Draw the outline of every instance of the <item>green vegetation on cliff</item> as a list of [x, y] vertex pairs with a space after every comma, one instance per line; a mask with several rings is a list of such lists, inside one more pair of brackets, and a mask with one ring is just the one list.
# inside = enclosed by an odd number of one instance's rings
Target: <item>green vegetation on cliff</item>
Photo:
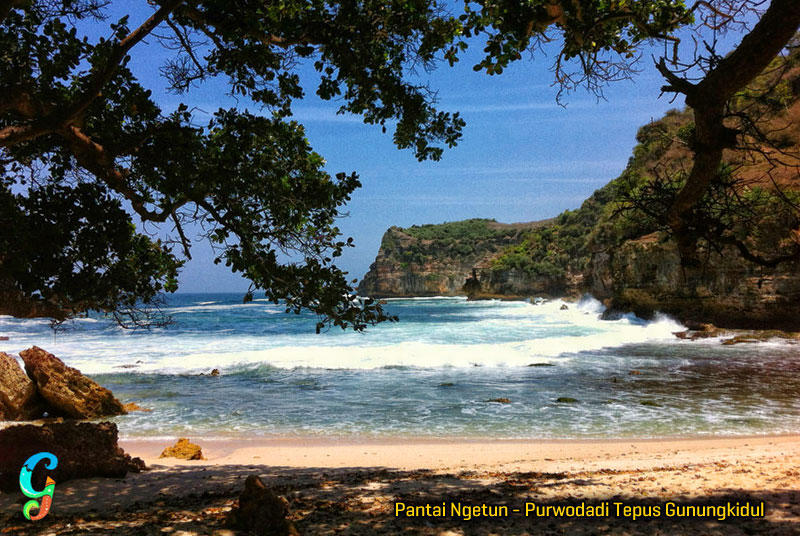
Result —
[[493, 219], [482, 219], [476, 218], [466, 220], [454, 222], [448, 222], [440, 224], [429, 224], [420, 226], [414, 225], [405, 229], [405, 232], [412, 237], [423, 240], [481, 240], [492, 239], [503, 235], [505, 231], [489, 225], [497, 221]]
[[[769, 267], [797, 256], [800, 246], [798, 242], [800, 195], [797, 182], [800, 105], [800, 53], [796, 50], [786, 57], [777, 58], [766, 72], [735, 97], [733, 115], [737, 110], [757, 125], [763, 147], [752, 151], [752, 144], [760, 140], [747, 140], [746, 147], [726, 152], [725, 161], [709, 191], [695, 210], [696, 233], [702, 250], [719, 252], [730, 246], [745, 259]], [[569, 275], [584, 272], [594, 254], [615, 249], [626, 241], [659, 231], [663, 240], [669, 239], [667, 213], [684, 184], [692, 162], [691, 148], [695, 135], [691, 112], [672, 110], [661, 119], [639, 129], [633, 154], [621, 176], [597, 191], [577, 209], [563, 212], [550, 225], [531, 230], [520, 243], [510, 246], [491, 261], [493, 271], [519, 270], [531, 277], [545, 277], [565, 284]]]
[[442, 256], [470, 257], [490, 249], [496, 249], [495, 242], [509, 235], [509, 229], [489, 219], [472, 219], [463, 221], [409, 227], [405, 229], [394, 227], [384, 235], [381, 245], [382, 250], [396, 259], [404, 269], [413, 264], [421, 265], [432, 259]]

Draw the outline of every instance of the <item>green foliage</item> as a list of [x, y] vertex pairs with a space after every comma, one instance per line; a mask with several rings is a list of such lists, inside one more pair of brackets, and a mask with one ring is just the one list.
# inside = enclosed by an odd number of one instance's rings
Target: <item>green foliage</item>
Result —
[[[394, 128], [393, 141], [400, 148], [410, 148], [418, 159], [436, 159], [459, 139], [463, 122], [458, 115], [436, 111], [429, 92], [406, 79], [410, 68], [430, 65], [459, 32], [459, 22], [445, 15], [436, 0], [408, 3], [371, 0], [354, 3], [293, 0], [286, 2], [200, 0], [151, 2], [153, 16], [134, 30], [128, 17], [103, 22], [128, 6], [123, 1], [77, 0], [36, 0], [0, 4], [0, 198], [4, 206], [0, 237], [0, 290], [56, 310], [59, 319], [90, 309], [109, 311], [154, 301], [160, 291], [174, 291], [177, 272], [193, 243], [183, 230], [200, 229], [218, 253], [216, 261], [251, 280], [251, 294], [258, 290], [290, 311], [311, 310], [319, 314], [321, 323], [358, 329], [388, 319], [378, 303], [357, 301], [346, 275], [333, 262], [352, 241], [342, 238], [335, 222], [359, 182], [355, 174], [326, 174], [324, 159], [310, 148], [302, 126], [291, 120], [292, 103], [310, 89], [326, 100], [337, 100], [340, 112], [361, 115], [365, 123]], [[174, 110], [161, 109], [147, 89], [126, 66], [132, 54], [152, 53], [136, 44], [149, 37], [149, 45], [171, 56], [160, 69], [171, 89], [187, 101]], [[210, 79], [226, 80], [231, 94], [253, 102], [261, 110], [257, 115], [238, 109], [219, 110], [203, 125], [191, 112], [195, 88]], [[299, 60], [312, 64], [319, 77], [311, 88], [302, 86], [296, 70]], [[83, 34], [88, 29], [109, 36], [94, 40]], [[152, 238], [169, 233], [172, 247]], [[146, 222], [136, 230], [134, 220]]]
[[404, 229], [404, 232], [415, 238], [423, 240], [439, 240], [446, 241], [447, 244], [452, 244], [456, 241], [471, 241], [492, 239], [507, 233], [504, 229], [491, 228], [488, 224], [496, 221], [492, 219], [470, 219], [465, 221], [450, 222], [439, 224], [431, 224], [419, 226], [414, 226]]
[[[603, 83], [624, 77], [630, 65], [638, 56], [642, 43], [656, 37], [662, 37], [693, 21], [693, 16], [683, 0], [640, 0], [634, 1], [580, 0], [572, 2], [554, 2], [550, 0], [530, 0], [523, 2], [512, 0], [478, 0], [466, 3], [466, 13], [460, 17], [465, 27], [463, 36], [486, 35], [485, 58], [473, 67], [492, 75], [501, 73], [510, 63], [521, 59], [526, 50], [540, 48], [542, 41], [552, 41], [556, 31], [560, 36], [560, 48], [554, 66], [556, 81], [565, 89], [572, 89], [581, 82], [596, 91]], [[447, 57], [452, 62], [457, 60], [458, 49], [452, 47]], [[570, 72], [567, 64], [574, 61], [576, 72]]]
[[555, 218], [551, 224], [534, 229], [527, 233], [521, 243], [504, 249], [493, 261], [492, 268], [496, 270], [516, 269], [531, 276], [548, 278], [563, 285], [569, 273], [578, 273], [585, 270], [594, 253], [616, 247], [626, 240], [644, 235], [660, 228], [655, 219], [640, 211], [623, 211], [625, 201], [631, 194], [650, 182], [648, 177], [650, 166], [665, 154], [678, 134], [691, 129], [687, 113], [672, 109], [662, 120], [643, 126], [637, 134], [638, 145], [634, 149], [634, 154], [621, 176], [593, 193], [578, 209], [565, 211]]
[[496, 224], [495, 220], [487, 219], [471, 219], [462, 221], [415, 226], [403, 229], [396, 227], [390, 228], [384, 235], [381, 245], [382, 254], [390, 258], [403, 270], [411, 270], [443, 258], [456, 259], [469, 263], [484, 257], [514, 239], [520, 231], [515, 227]]
[[11, 194], [7, 189], [0, 189], [0, 249], [3, 253], [1, 291], [7, 294], [9, 274], [13, 274], [16, 289], [39, 300], [53, 305], [66, 316], [72, 311], [89, 309], [112, 310], [135, 307], [140, 300], [153, 300], [159, 291], [175, 291], [177, 270], [182, 263], [174, 258], [168, 246], [137, 233], [121, 203], [109, 195], [108, 191], [98, 184], [82, 184], [74, 185], [49, 184], [30, 189], [27, 196]]

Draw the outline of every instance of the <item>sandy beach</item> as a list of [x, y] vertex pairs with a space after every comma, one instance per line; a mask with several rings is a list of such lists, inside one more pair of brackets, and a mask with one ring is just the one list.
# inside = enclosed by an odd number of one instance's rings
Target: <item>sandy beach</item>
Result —
[[[21, 507], [22, 496], [1, 495], [4, 533], [29, 534], [181, 534], [229, 535], [223, 520], [235, 503], [246, 477], [254, 473], [289, 502], [292, 518], [301, 534], [418, 534], [422, 535], [639, 534], [794, 534], [800, 532], [800, 435], [701, 439], [582, 441], [555, 441], [292, 439], [207, 441], [190, 438], [202, 446], [206, 459], [192, 462], [157, 457], [169, 441], [129, 440], [120, 443], [127, 452], [144, 458], [151, 470], [122, 479], [84, 479], [57, 485], [53, 509], [46, 519], [32, 525], [15, 512]], [[614, 514], [592, 517], [524, 516], [525, 505], [577, 505], [584, 501], [588, 506], [607, 503], [661, 508], [661, 515], [636, 518]], [[451, 503], [508, 507], [509, 516], [474, 518], [468, 521], [451, 515], [430, 518], [395, 516], [397, 504], [419, 505]], [[765, 517], [749, 518], [678, 517], [665, 515], [665, 504], [684, 506], [764, 502]]]

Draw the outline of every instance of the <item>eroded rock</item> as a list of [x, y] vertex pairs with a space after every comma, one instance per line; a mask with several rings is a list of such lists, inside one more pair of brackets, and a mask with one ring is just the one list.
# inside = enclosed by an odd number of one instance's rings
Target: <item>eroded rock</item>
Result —
[[25, 364], [26, 372], [36, 385], [38, 392], [56, 414], [79, 419], [90, 419], [125, 414], [126, 412], [123, 406], [113, 395], [111, 391], [99, 385], [76, 369], [66, 366], [60, 359], [38, 347], [35, 346], [19, 353]]
[[174, 446], [165, 448], [159, 457], [164, 458], [169, 457], [188, 460], [203, 460], [201, 446], [192, 443], [186, 438], [180, 438]]
[[41, 417], [44, 411], [42, 401], [37, 392], [35, 384], [24, 372], [15, 358], [5, 353], [0, 352], [0, 420], [14, 421], [19, 420], [31, 420]]
[[152, 412], [153, 410], [149, 408], [145, 408], [140, 406], [135, 402], [130, 402], [123, 405], [125, 411], [129, 413], [137, 411], [142, 412]]

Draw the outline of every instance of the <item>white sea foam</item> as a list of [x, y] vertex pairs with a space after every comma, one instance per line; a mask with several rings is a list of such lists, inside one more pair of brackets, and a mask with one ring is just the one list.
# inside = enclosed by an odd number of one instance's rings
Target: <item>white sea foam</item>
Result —
[[[435, 300], [439, 301], [443, 300], [462, 301], [467, 301], [467, 298], [463, 296], [422, 296], [418, 297], [408, 297], [386, 298], [381, 298], [380, 301], [385, 301], [389, 302], [396, 301], [426, 301]], [[359, 298], [367, 298], [365, 297], [359, 296]]]
[[273, 308], [262, 303], [255, 303], [223, 304], [210, 304], [200, 304], [188, 306], [171, 307], [164, 310], [170, 314], [179, 313], [204, 312], [213, 311], [234, 310], [244, 308], [259, 308], [268, 314], [272, 314], [284, 312], [277, 308]]
[[[603, 321], [581, 315], [577, 317], [587, 325], [601, 324], [602, 332], [585, 335], [563, 335], [500, 343], [466, 344], [447, 344], [412, 341], [404, 341], [393, 344], [370, 344], [371, 339], [354, 337], [357, 343], [334, 345], [281, 345], [269, 348], [253, 349], [255, 341], [240, 341], [242, 345], [251, 349], [231, 350], [233, 341], [220, 341], [216, 343], [194, 344], [187, 348], [147, 356], [140, 365], [127, 371], [158, 373], [192, 373], [217, 368], [228, 370], [264, 364], [285, 369], [301, 367], [339, 369], [374, 369], [391, 366], [416, 367], [422, 368], [488, 366], [521, 367], [543, 359], [557, 359], [567, 362], [569, 354], [656, 340], [675, 341], [672, 332], [681, 329], [680, 325], [665, 317], [641, 326], [627, 320]], [[70, 363], [89, 373], [120, 373], [119, 360], [100, 360], [95, 357]]]
[[[437, 309], [433, 303], [428, 321], [402, 322], [369, 330], [366, 335], [356, 334], [317, 336], [312, 333], [237, 333], [223, 326], [206, 331], [200, 319], [195, 330], [189, 323], [181, 333], [162, 329], [144, 335], [118, 329], [54, 335], [46, 346], [69, 364], [89, 374], [137, 372], [160, 373], [193, 373], [214, 368], [228, 369], [266, 365], [284, 369], [301, 367], [339, 369], [375, 369], [392, 366], [428, 368], [446, 367], [497, 366], [520, 367], [544, 359], [568, 359], [570, 354], [659, 340], [678, 343], [672, 333], [684, 328], [666, 316], [647, 323], [631, 315], [612, 321], [601, 320], [602, 304], [589, 296], [576, 303], [552, 300], [537, 303], [490, 301], [467, 302], [462, 298], [419, 298], [441, 303], [459, 303], [456, 307]], [[279, 307], [263, 304], [226, 304], [202, 302], [206, 305], [193, 305], [170, 308], [171, 312], [241, 311], [250, 315], [277, 314], [282, 312]], [[43, 332], [26, 321], [7, 326], [20, 336], [0, 344], [0, 350], [17, 352], [31, 342], [42, 341]], [[29, 327], [33, 330], [27, 334], [22, 330]], [[133, 363], [137, 367], [119, 368]], [[458, 317], [471, 318], [465, 322]]]

